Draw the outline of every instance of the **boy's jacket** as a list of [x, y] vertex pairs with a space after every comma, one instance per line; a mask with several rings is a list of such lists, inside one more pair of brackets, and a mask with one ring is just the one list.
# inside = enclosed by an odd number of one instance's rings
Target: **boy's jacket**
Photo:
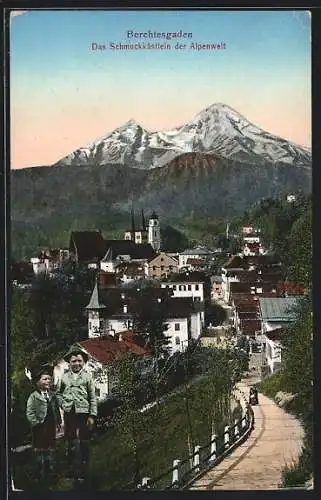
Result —
[[95, 393], [95, 386], [91, 374], [83, 370], [79, 373], [77, 377], [73, 379], [73, 373], [69, 370], [63, 374], [57, 385], [56, 395], [60, 408], [69, 413], [74, 405], [75, 413], [85, 413], [91, 416], [97, 416], [97, 401]]
[[57, 400], [55, 396], [52, 392], [49, 392], [49, 403], [42, 394], [42, 393], [36, 390], [30, 394], [27, 402], [26, 415], [28, 420], [32, 427], [43, 423], [46, 417], [48, 405], [51, 405], [56, 425], [61, 424], [61, 417], [59, 408]]

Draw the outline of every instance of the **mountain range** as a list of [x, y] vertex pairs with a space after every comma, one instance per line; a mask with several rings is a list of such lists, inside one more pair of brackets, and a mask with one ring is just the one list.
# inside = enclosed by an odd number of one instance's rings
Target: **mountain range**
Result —
[[275, 163], [280, 162], [288, 165], [305, 166], [311, 162], [311, 156], [309, 150], [267, 132], [250, 123], [247, 119], [225, 104], [217, 103], [203, 110], [194, 118], [182, 126], [168, 131], [149, 132], [134, 120], [129, 121], [100, 139], [87, 146], [81, 147], [56, 163], [56, 165], [93, 165], [97, 166], [109, 164], [125, 165], [134, 168], [150, 169], [158, 167], [162, 167], [181, 154], [190, 153], [200, 153], [213, 154], [220, 157], [250, 164], [260, 164], [267, 162]]
[[182, 126], [166, 132], [148, 132], [132, 120], [86, 147], [81, 147], [51, 166], [43, 166], [13, 170], [11, 177], [11, 209], [12, 221], [25, 227], [37, 224], [47, 228], [55, 221], [55, 227], [65, 221], [70, 221], [70, 228], [75, 221], [83, 226], [98, 217], [111, 221], [114, 214], [128, 214], [133, 205], [138, 209], [143, 208], [146, 213], [156, 210], [161, 217], [169, 222], [191, 214], [224, 217], [238, 215], [259, 199], [291, 193], [300, 189], [308, 194], [311, 190], [311, 153], [308, 149], [266, 132], [252, 124], [226, 104], [214, 104], [201, 112], [192, 120]]

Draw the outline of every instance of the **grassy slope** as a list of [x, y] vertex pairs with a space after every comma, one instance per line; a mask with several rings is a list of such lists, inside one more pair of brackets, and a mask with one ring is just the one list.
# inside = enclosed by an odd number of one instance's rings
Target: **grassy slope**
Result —
[[[165, 405], [161, 405], [160, 410], [154, 409], [143, 414], [142, 427], [140, 433], [140, 440], [139, 454], [141, 462], [141, 477], [155, 477], [172, 467], [174, 458], [186, 459], [188, 455], [187, 433], [188, 425], [183, 393], [180, 393], [171, 398]], [[106, 433], [96, 437], [92, 447], [91, 480], [92, 488], [96, 490], [117, 490], [124, 489], [133, 481], [133, 457], [130, 447], [125, 444], [117, 428], [109, 428]], [[206, 379], [202, 379], [192, 386], [191, 395], [190, 411], [195, 444], [204, 445], [210, 441], [211, 425], [208, 417], [211, 404], [208, 397]], [[16, 487], [28, 490], [32, 487], [31, 477], [33, 469], [32, 459], [27, 462], [22, 453], [17, 459], [14, 474]], [[62, 491], [70, 488], [61, 477], [64, 470], [63, 443], [60, 439], [57, 448], [57, 466], [60, 479], [51, 489]], [[218, 416], [218, 426], [215, 433], [220, 433], [227, 422], [226, 418]], [[164, 486], [172, 479], [169, 474], [159, 486]]]

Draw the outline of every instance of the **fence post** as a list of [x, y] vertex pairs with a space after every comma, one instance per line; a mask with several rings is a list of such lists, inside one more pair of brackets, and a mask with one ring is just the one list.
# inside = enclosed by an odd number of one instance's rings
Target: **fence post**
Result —
[[200, 446], [198, 445], [196, 445], [194, 449], [194, 460], [193, 465], [195, 472], [199, 472], [200, 470]]
[[142, 480], [142, 488], [147, 488], [147, 489], [151, 487], [149, 485], [150, 479], [149, 477], [144, 477]]
[[181, 461], [178, 459], [177, 459], [173, 461], [173, 470], [172, 481], [172, 485], [178, 484], [179, 480], [179, 466]]
[[217, 438], [216, 434], [212, 434], [211, 441], [211, 453], [210, 455], [209, 462], [212, 462], [216, 460], [217, 452], [216, 438]]
[[229, 426], [225, 426], [224, 431], [224, 448], [227, 449], [229, 448], [230, 442], [230, 428]]
[[239, 431], [239, 421], [237, 420], [235, 420], [234, 425], [235, 423], [234, 428], [234, 432], [235, 440], [237, 440], [238, 439], [240, 434]]

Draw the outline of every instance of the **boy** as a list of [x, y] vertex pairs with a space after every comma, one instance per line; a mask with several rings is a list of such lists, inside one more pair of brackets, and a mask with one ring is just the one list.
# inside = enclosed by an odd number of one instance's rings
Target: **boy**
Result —
[[26, 414], [28, 420], [31, 426], [32, 438], [32, 442], [38, 468], [37, 471], [37, 478], [44, 478], [48, 472], [54, 472], [54, 453], [56, 438], [56, 429], [60, 429], [61, 419], [60, 412], [55, 395], [52, 391], [52, 369], [48, 366], [44, 366], [34, 374], [32, 378], [36, 385], [37, 389], [31, 393], [27, 401]]
[[64, 436], [66, 444], [66, 452], [68, 464], [68, 476], [75, 479], [75, 464], [77, 445], [77, 434], [78, 434], [80, 445], [81, 470], [78, 479], [84, 479], [89, 466], [89, 445], [90, 435], [93, 428], [95, 418], [97, 415], [97, 403], [94, 383], [91, 374], [84, 370], [85, 363], [88, 361], [88, 355], [82, 348], [77, 346], [72, 346], [64, 358], [69, 364], [69, 368], [62, 376], [57, 385], [57, 398], [60, 406], [63, 410], [64, 418]]

